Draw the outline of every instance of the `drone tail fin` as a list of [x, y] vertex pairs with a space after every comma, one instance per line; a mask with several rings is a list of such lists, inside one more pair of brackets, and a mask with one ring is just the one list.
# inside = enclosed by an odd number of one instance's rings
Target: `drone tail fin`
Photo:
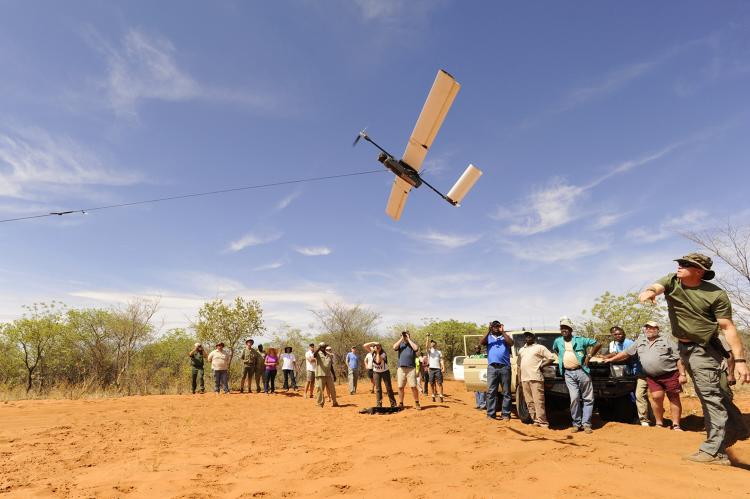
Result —
[[451, 189], [446, 196], [450, 202], [456, 206], [460, 206], [461, 201], [472, 188], [482, 174], [483, 172], [472, 164], [470, 164], [462, 175]]

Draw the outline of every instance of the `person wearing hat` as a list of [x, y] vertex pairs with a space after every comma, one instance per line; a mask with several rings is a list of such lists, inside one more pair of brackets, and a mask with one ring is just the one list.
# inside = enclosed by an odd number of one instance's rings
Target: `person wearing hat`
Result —
[[691, 253], [677, 259], [677, 271], [666, 275], [646, 288], [639, 296], [641, 303], [655, 303], [658, 295], [665, 294], [672, 333], [677, 338], [680, 358], [691, 377], [703, 409], [707, 437], [697, 452], [684, 458], [688, 460], [701, 463], [727, 465], [731, 464], [725, 452], [726, 448], [750, 436], [739, 411], [732, 401], [730, 394], [720, 384], [722, 359], [728, 356], [718, 339], [719, 329], [723, 332], [734, 356], [737, 380], [742, 383], [750, 383], [750, 372], [747, 367], [744, 349], [732, 319], [732, 308], [727, 293], [719, 287], [709, 282], [715, 275], [710, 257], [699, 253]]
[[510, 421], [512, 399], [511, 394], [511, 376], [510, 351], [513, 344], [512, 338], [505, 332], [503, 324], [496, 320], [491, 322], [488, 332], [480, 341], [480, 345], [487, 347], [488, 357], [487, 384], [487, 394], [486, 399], [487, 417], [496, 420], [498, 392], [498, 388], [502, 388], [502, 395], [501, 414], [503, 421]]
[[678, 354], [678, 348], [672, 339], [660, 335], [658, 322], [653, 321], [647, 321], [644, 326], [645, 335], [641, 335], [633, 342], [627, 346], [625, 350], [605, 359], [605, 362], [623, 362], [636, 355], [646, 376], [648, 390], [651, 395], [651, 405], [655, 420], [656, 427], [664, 427], [664, 401], [665, 393], [670, 402], [670, 411], [673, 430], [681, 431], [680, 423], [682, 410], [680, 396], [682, 385], [687, 382], [685, 370]]
[[215, 384], [215, 392], [218, 396], [222, 387], [223, 387], [225, 395], [230, 392], [228, 384], [228, 373], [230, 357], [224, 349], [224, 343], [219, 341], [216, 345], [216, 349], [209, 353], [207, 360], [211, 363]]
[[[588, 365], [589, 361], [601, 348], [601, 344], [594, 339], [578, 336], [573, 336], [573, 322], [567, 317], [561, 317], [560, 322], [561, 336], [555, 339], [552, 350], [558, 355], [558, 370], [563, 376], [570, 395], [570, 408], [572, 423], [571, 431], [575, 433], [582, 430], [586, 433], [592, 433], [591, 420], [593, 414], [594, 398], [593, 386]], [[587, 353], [589, 346], [591, 351]]]
[[245, 381], [247, 378], [248, 393], [252, 393], [252, 384], [258, 362], [259, 353], [253, 348], [254, 340], [248, 337], [245, 341], [245, 347], [241, 354], [241, 360], [243, 363], [243, 371], [240, 388], [240, 393], [244, 392]]
[[200, 394], [205, 393], [204, 376], [204, 360], [207, 356], [207, 354], [200, 343], [195, 343], [193, 349], [188, 355], [191, 365], [191, 385], [192, 393], [195, 394], [198, 387]]
[[324, 391], [327, 389], [332, 401], [334, 407], [338, 406], [332, 370], [333, 366], [333, 356], [326, 351], [328, 345], [324, 342], [321, 342], [312, 354], [315, 360], [315, 392], [317, 405], [322, 408], [325, 403], [325, 395]]
[[544, 380], [542, 368], [552, 364], [556, 359], [553, 353], [543, 345], [535, 343], [536, 337], [534, 333], [526, 330], [523, 334], [525, 345], [519, 349], [517, 356], [518, 369], [520, 385], [529, 415], [536, 426], [545, 428], [549, 427], [546, 415], [545, 405]]

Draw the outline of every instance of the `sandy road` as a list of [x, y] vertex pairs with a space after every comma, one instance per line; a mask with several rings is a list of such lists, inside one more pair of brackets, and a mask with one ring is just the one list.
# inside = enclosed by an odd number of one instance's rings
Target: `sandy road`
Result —
[[[356, 411], [373, 403], [373, 394], [340, 395], [341, 408], [319, 407], [297, 395], [232, 394], [228, 396], [158, 396], [87, 400], [18, 401], [0, 404], [0, 493], [8, 497], [308, 497], [312, 496], [393, 497], [630, 497], [654, 494], [661, 498], [750, 497], [750, 441], [740, 442], [731, 450], [738, 467], [715, 467], [684, 462], [680, 456], [693, 452], [702, 439], [700, 409], [696, 399], [686, 400], [687, 427], [696, 430], [683, 433], [608, 422], [590, 435], [569, 433], [566, 429], [542, 430], [513, 419], [510, 423], [489, 420], [473, 407], [473, 395], [462, 390], [464, 385], [447, 381], [448, 398], [444, 404], [423, 401], [424, 411], [407, 410], [397, 415], [361, 415]], [[750, 396], [737, 397], [744, 414], [750, 413]]]

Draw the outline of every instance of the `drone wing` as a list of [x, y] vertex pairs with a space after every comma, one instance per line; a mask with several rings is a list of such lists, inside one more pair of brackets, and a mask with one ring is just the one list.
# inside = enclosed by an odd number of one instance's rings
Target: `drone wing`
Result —
[[[403, 156], [402, 160], [417, 171], [420, 170], [425, 157], [439, 130], [460, 88], [460, 84], [448, 73], [443, 70], [439, 70], [410, 138]], [[399, 205], [403, 208], [403, 202]]]
[[391, 192], [387, 203], [386, 214], [391, 217], [394, 221], [398, 221], [404, 208], [408, 195], [412, 187], [400, 178], [396, 177], [392, 186]]

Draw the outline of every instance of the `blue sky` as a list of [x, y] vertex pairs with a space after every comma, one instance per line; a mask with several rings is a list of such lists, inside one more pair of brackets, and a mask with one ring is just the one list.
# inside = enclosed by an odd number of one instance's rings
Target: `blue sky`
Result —
[[350, 142], [361, 127], [394, 154], [401, 154], [438, 68], [448, 70], [463, 85], [426, 161], [426, 179], [446, 192], [470, 162], [485, 172], [461, 208], [452, 208], [425, 188], [412, 193], [400, 223], [383, 214], [392, 176], [387, 173], [41, 219], [0, 224], [0, 321], [20, 317], [23, 304], [56, 299], [72, 306], [117, 306], [135, 297], [160, 298], [162, 328], [187, 325], [205, 300], [239, 295], [260, 300], [271, 332], [285, 324], [310, 330], [314, 311], [331, 302], [367, 305], [382, 314], [381, 328], [429, 317], [483, 322], [498, 318], [513, 327], [554, 325], [561, 314], [577, 317], [602, 293], [634, 291], [673, 269], [672, 259], [696, 248], [677, 233], [731, 220], [747, 220], [750, 140], [750, 6], [745, 2], [611, 2], [539, 3], [372, 0], [319, 2], [3, 2], [0, 13], [0, 219], [209, 190], [377, 169], [376, 150], [366, 143], [353, 149]]

